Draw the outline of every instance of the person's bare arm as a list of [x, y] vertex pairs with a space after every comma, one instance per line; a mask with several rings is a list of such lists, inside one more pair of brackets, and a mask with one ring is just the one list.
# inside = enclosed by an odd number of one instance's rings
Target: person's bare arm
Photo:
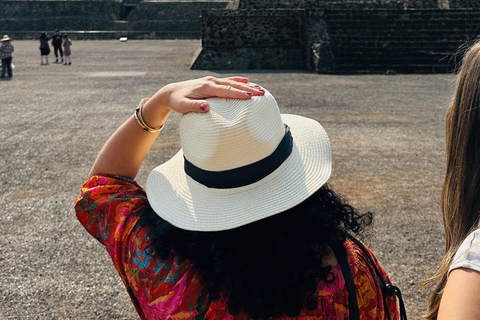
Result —
[[[211, 97], [220, 97], [242, 99], [248, 99], [255, 95], [263, 95], [264, 91], [258, 87], [247, 85], [248, 79], [243, 77], [236, 77], [219, 79], [212, 77], [198, 79], [170, 84], [162, 88], [144, 105], [142, 113], [145, 123], [154, 129], [163, 125], [171, 112], [175, 111], [180, 113], [195, 112], [208, 112], [208, 103], [205, 99]], [[141, 164], [159, 133], [146, 132], [137, 123], [133, 115], [121, 126], [116, 130], [103, 147], [90, 171], [89, 176], [112, 174], [134, 179], [137, 174]]]
[[442, 297], [439, 309], [438, 320], [480, 320], [480, 273], [470, 269], [461, 268], [451, 271], [449, 276]]

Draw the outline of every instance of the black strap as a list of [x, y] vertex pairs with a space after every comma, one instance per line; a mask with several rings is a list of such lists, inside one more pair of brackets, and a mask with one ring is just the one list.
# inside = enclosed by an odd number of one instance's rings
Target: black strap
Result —
[[356, 238], [350, 235], [346, 236], [359, 247], [367, 258], [372, 267], [373, 267], [380, 284], [385, 311], [388, 320], [392, 319], [388, 309], [388, 305], [386, 299], [389, 296], [396, 296], [399, 302], [400, 320], [407, 320], [407, 316], [405, 307], [402, 295], [400, 289], [396, 286], [385, 282], [385, 280], [381, 276], [377, 266], [373, 258], [362, 242]]
[[193, 164], [184, 157], [184, 169], [186, 174], [198, 182], [210, 188], [218, 188], [220, 189], [235, 188], [248, 185], [258, 181], [264, 178], [277, 169], [288, 157], [291, 153], [293, 148], [293, 139], [289, 127], [285, 124], [285, 135], [273, 153], [265, 158], [251, 164], [230, 170], [218, 171], [209, 171], [201, 169]]
[[333, 251], [341, 268], [345, 283], [348, 292], [348, 296], [349, 320], [360, 320], [360, 316], [358, 306], [356, 294], [356, 290], [350, 266], [348, 262], [346, 251], [345, 247], [341, 244], [332, 247]]

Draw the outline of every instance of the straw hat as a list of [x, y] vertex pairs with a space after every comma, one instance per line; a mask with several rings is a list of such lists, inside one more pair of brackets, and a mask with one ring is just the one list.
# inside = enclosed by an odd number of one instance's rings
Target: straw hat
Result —
[[0, 42], [11, 41], [11, 38], [8, 37], [8, 35], [4, 35], [2, 39], [1, 38]]
[[329, 139], [323, 127], [315, 120], [295, 115], [286, 114], [281, 115], [274, 97], [267, 90], [264, 96], [258, 96], [245, 100], [218, 98], [209, 98], [209, 113], [189, 113], [182, 116], [179, 127], [182, 149], [168, 161], [152, 170], [148, 177], [146, 187], [147, 196], [153, 209], [160, 217], [181, 229], [199, 231], [218, 231], [236, 228], [287, 210], [302, 202], [319, 189], [329, 179], [331, 172], [331, 153]]

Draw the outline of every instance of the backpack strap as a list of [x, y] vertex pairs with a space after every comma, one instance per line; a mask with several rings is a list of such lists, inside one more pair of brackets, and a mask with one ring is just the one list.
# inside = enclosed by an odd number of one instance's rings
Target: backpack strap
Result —
[[345, 283], [348, 293], [348, 297], [349, 319], [352, 320], [360, 320], [360, 316], [358, 306], [356, 294], [356, 290], [350, 266], [348, 262], [346, 250], [343, 244], [337, 244], [331, 247], [337, 259], [338, 263], [341, 268]]
[[372, 256], [363, 243], [352, 235], [347, 235], [347, 238], [356, 244], [362, 251], [367, 258], [374, 270], [377, 278], [379, 279], [385, 311], [387, 315], [388, 320], [392, 319], [388, 309], [388, 305], [386, 299], [389, 296], [396, 296], [399, 302], [400, 320], [407, 320], [406, 310], [400, 289], [398, 287], [388, 283], [381, 276], [376, 263]]

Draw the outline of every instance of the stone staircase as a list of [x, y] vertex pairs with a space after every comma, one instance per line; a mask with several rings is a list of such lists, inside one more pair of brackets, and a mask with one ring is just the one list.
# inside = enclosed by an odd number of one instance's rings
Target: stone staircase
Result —
[[225, 8], [230, 0], [77, 0], [0, 0], [0, 33], [9, 35], [15, 39], [36, 39], [41, 32], [47, 32], [51, 33], [56, 29], [82, 39], [109, 39], [127, 36], [132, 39], [200, 39], [200, 17], [202, 9]]

